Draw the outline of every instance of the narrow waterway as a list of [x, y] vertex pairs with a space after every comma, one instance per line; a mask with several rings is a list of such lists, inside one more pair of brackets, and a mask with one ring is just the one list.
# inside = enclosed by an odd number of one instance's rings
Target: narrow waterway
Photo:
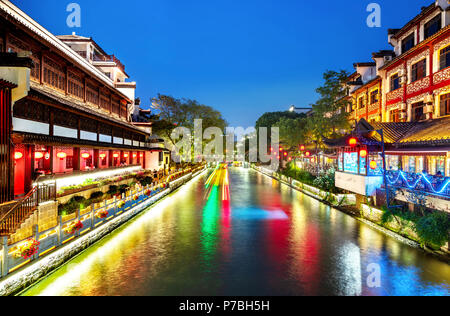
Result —
[[[355, 219], [254, 171], [238, 168], [216, 170], [216, 174], [205, 173], [127, 224], [25, 292], [24, 295], [450, 295], [450, 266], [419, 250], [406, 245], [371, 228]], [[373, 287], [374, 278], [367, 270], [380, 267], [381, 287]]]

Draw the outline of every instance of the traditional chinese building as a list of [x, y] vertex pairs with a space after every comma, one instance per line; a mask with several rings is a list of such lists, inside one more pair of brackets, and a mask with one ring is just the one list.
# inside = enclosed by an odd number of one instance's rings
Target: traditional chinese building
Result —
[[166, 150], [158, 140], [151, 140], [151, 129], [132, 124], [132, 115], [135, 111], [135, 82], [127, 82], [128, 76], [123, 65], [115, 56], [107, 54], [93, 39], [72, 34], [68, 36], [55, 36], [8, 1], [0, 0], [0, 88], [1, 110], [1, 172], [0, 205], [26, 195], [36, 184], [55, 182], [58, 189], [63, 185], [93, 179], [101, 172], [101, 176], [120, 174], [127, 171], [145, 169], [165, 169], [165, 161], [160, 154]]
[[[336, 175], [336, 186], [366, 196], [375, 196], [383, 185], [394, 186], [427, 194], [427, 202], [438, 209], [449, 211], [450, 187], [450, 13], [450, 4], [446, 1], [437, 1], [425, 8], [402, 28], [389, 30], [388, 39], [394, 51], [382, 51], [373, 54], [374, 63], [355, 63], [356, 72], [350, 76], [347, 84], [349, 88], [349, 100], [354, 105], [347, 110], [350, 114], [350, 120], [357, 123], [352, 134], [340, 140], [325, 140], [328, 146], [338, 149], [338, 171]], [[387, 175], [386, 181], [382, 178], [385, 170]], [[383, 159], [383, 149], [385, 154], [385, 165]]]

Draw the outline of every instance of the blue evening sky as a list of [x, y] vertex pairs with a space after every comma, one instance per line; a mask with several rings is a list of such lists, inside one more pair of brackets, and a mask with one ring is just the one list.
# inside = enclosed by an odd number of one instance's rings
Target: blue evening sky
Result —
[[[339, 1], [283, 0], [127, 0], [71, 0], [13, 0], [14, 3], [54, 34], [71, 34], [74, 30], [78, 35], [93, 37], [108, 53], [116, 55], [124, 64], [131, 80], [137, 82], [137, 94], [146, 106], [150, 99], [159, 93], [194, 99], [220, 110], [231, 126], [253, 126], [256, 119], [264, 112], [286, 110], [292, 104], [303, 106], [313, 103], [316, 99], [315, 88], [322, 84], [322, 73], [328, 69], [353, 71], [352, 63], [371, 61], [371, 52], [391, 48], [387, 42], [387, 28], [399, 28], [420, 12], [420, 7], [430, 5], [433, 0], [343, 0]], [[71, 1], [80, 4], [82, 11], [82, 27], [74, 29], [66, 26], [66, 7]], [[382, 28], [369, 28], [366, 24], [366, 6], [373, 1], [382, 6]]]

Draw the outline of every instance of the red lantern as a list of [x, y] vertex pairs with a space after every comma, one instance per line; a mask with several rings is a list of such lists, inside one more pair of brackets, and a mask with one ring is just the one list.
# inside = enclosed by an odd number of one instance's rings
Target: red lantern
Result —
[[15, 152], [14, 155], [14, 159], [17, 160], [21, 160], [19, 159], [23, 158], [23, 153], [21, 152]]
[[102, 159], [106, 158], [106, 154], [101, 154], [98, 156]]
[[362, 149], [360, 152], [360, 157], [364, 158], [367, 157], [368, 152], [366, 151], [368, 150]]
[[308, 151], [305, 153], [306, 157], [310, 157], [311, 153]]
[[57, 155], [57, 157], [61, 159], [62, 160], [67, 157], [67, 154], [64, 152], [59, 152]]
[[303, 145], [301, 145], [300, 148], [301, 151], [305, 151], [305, 146]]
[[114, 154], [113, 155], [114, 158], [118, 158], [119, 156], [120, 155], [116, 153]]
[[81, 156], [82, 158], [87, 159], [91, 156], [90, 155], [89, 153], [83, 153]]
[[137, 158], [137, 154], [133, 154], [133, 158]]
[[144, 154], [142, 152], [140, 155], [140, 158], [143, 158], [144, 156]]
[[44, 153], [40, 152], [35, 152], [35, 156], [34, 154], [36, 160], [42, 159], [44, 157]]
[[124, 158], [128, 158], [130, 156], [128, 154], [124, 154]]
[[377, 169], [378, 165], [376, 161], [374, 160], [373, 159], [370, 163], [370, 168], [373, 170]]
[[358, 141], [355, 137], [351, 137], [353, 138], [350, 138], [348, 142], [351, 147], [355, 147], [357, 145]]
[[286, 151], [284, 154], [285, 158], [288, 154]]

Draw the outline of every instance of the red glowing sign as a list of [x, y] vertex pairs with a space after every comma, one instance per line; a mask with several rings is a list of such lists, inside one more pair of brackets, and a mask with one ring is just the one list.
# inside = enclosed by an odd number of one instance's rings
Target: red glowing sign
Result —
[[21, 152], [15, 152], [14, 155], [14, 159], [17, 160], [21, 159], [23, 157], [23, 153]]

